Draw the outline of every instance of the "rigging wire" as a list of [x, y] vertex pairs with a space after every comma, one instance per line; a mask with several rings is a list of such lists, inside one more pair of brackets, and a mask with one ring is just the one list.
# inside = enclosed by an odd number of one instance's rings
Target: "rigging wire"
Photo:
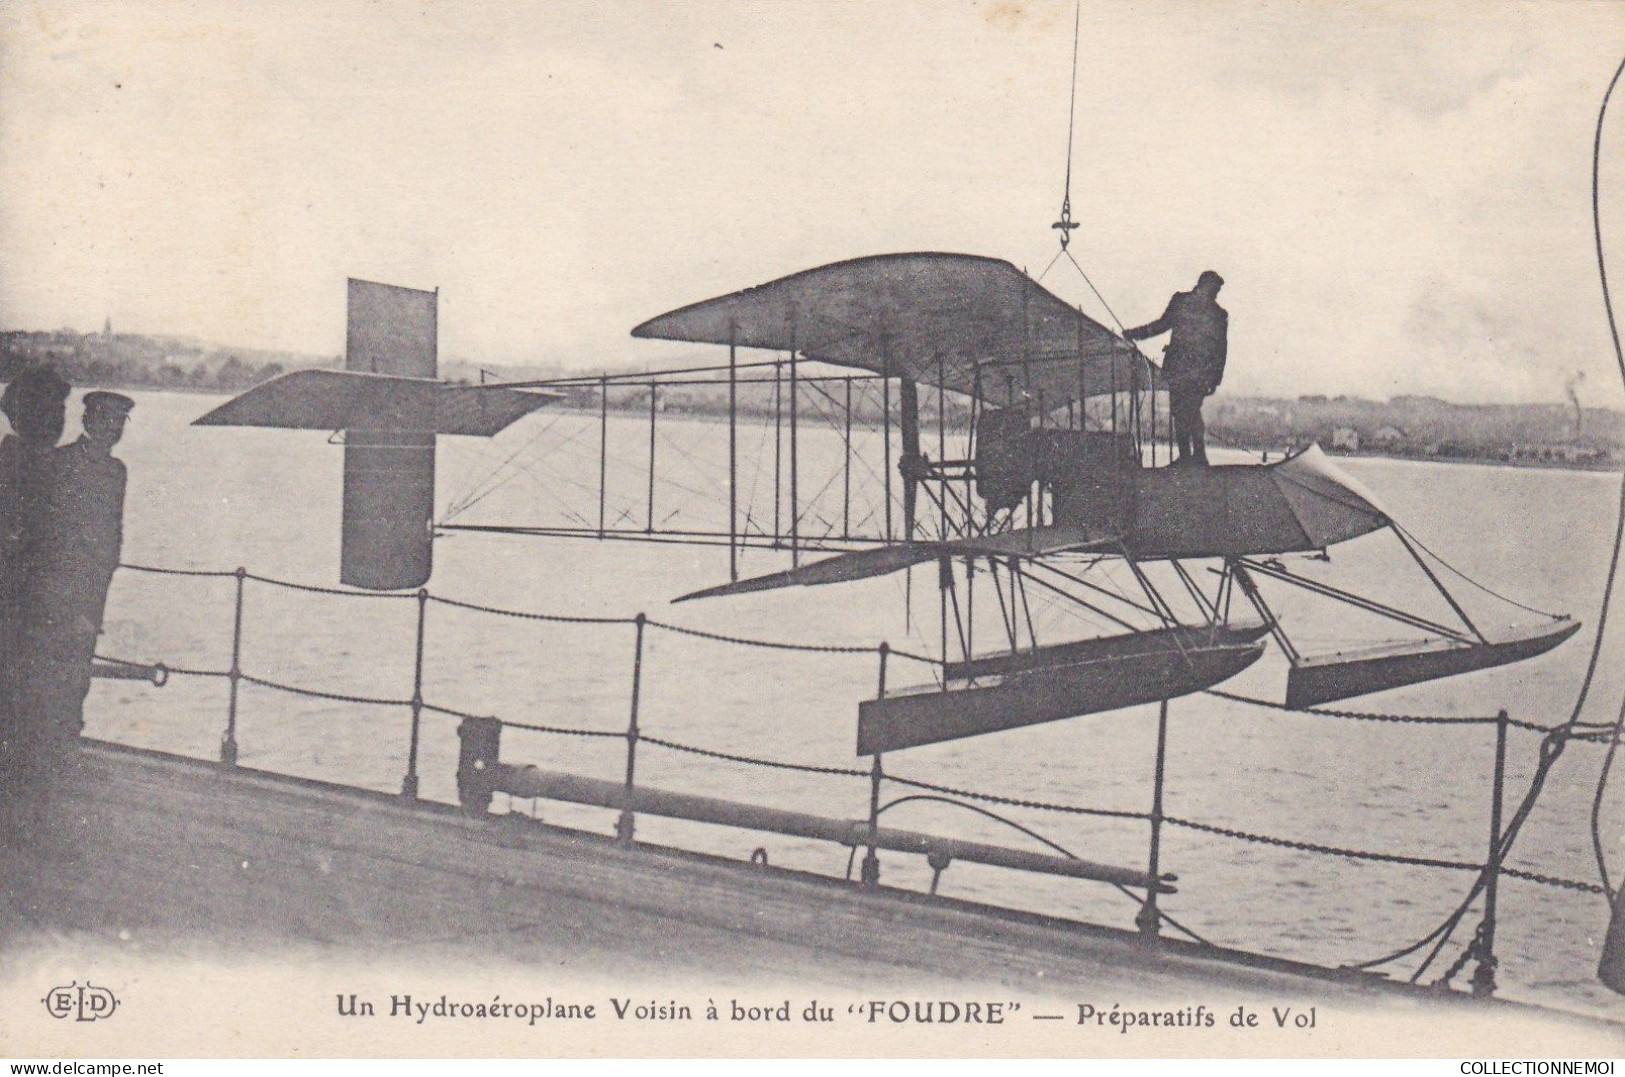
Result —
[[[1625, 352], [1622, 348], [1610, 291], [1600, 221], [1600, 161], [1603, 130], [1609, 102], [1613, 92], [1625, 70], [1623, 59], [1610, 82], [1599, 110], [1593, 147], [1592, 178], [1592, 211], [1594, 236], [1600, 282], [1610, 333], [1621, 378], [1625, 384]], [[1620, 501], [1611, 563], [1602, 601], [1594, 646], [1579, 700], [1569, 722], [1571, 726], [1577, 721], [1603, 648], [1606, 619], [1625, 538], [1625, 475], [1622, 475]], [[1609, 747], [1600, 771], [1591, 813], [1592, 840], [1601, 882], [1611, 902], [1616, 897], [1610, 884], [1600, 830], [1601, 805], [1622, 729], [1625, 725], [1625, 698], [1623, 700], [1609, 740]]]
[[[1035, 830], [991, 810], [948, 797], [929, 794], [908, 794], [894, 799], [879, 807], [876, 813], [877, 817], [890, 809], [912, 802], [937, 802], [976, 813], [1008, 826], [1046, 846], [1068, 860], [1080, 860], [1078, 856], [1063, 846]], [[1159, 918], [1201, 945], [1216, 949], [1217, 945], [1175, 920], [1165, 912], [1157, 909]], [[1142, 903], [1142, 899], [1127, 887], [1115, 882], [1110, 884], [1117, 890], [1137, 903]], [[851, 864], [849, 859], [847, 874], [850, 879]]]
[[1561, 619], [1560, 615], [1529, 606], [1496, 591], [1461, 571], [1423, 543], [1412, 533], [1393, 520], [1389, 520], [1389, 525], [1445, 569], [1461, 580], [1490, 596], [1524, 611], [1555, 620]]
[[[1568, 721], [1552, 729], [1542, 741], [1536, 769], [1527, 791], [1497, 843], [1495, 853], [1462, 902], [1439, 928], [1411, 947], [1360, 967], [1382, 963], [1415, 951], [1437, 936], [1438, 941], [1410, 979], [1416, 983], [1442, 950], [1498, 866], [1504, 862], [1541, 793], [1552, 768], [1575, 731], [1591, 727], [1580, 721], [1600, 659], [1621, 556], [1625, 543], [1625, 475], [1622, 475], [1614, 541], [1592, 652]], [[1593, 146], [1592, 177], [1592, 214], [1600, 282], [1613, 346], [1623, 383], [1625, 379], [1625, 349], [1622, 349], [1609, 286], [1600, 225], [1600, 161], [1602, 133], [1609, 103], [1625, 69], [1622, 59], [1607, 87], [1599, 110]], [[1591, 815], [1592, 840], [1605, 897], [1612, 901], [1618, 896], [1609, 884], [1600, 833], [1601, 804], [1612, 763], [1625, 722], [1625, 699], [1609, 736], [1609, 749], [1599, 777]]]
[[[572, 413], [560, 410], [531, 437], [498, 463], [486, 476], [469, 484], [469, 489], [462, 496], [451, 499], [442, 518], [445, 522], [454, 519], [495, 489], [495, 487], [485, 488], [488, 483], [496, 482], [503, 469], [513, 464], [516, 459]], [[510, 476], [497, 482], [498, 486], [505, 484]], [[486, 453], [476, 453], [482, 458], [488, 458]]]
[[1071, 75], [1065, 177], [1062, 207], [1059, 220], [1051, 226], [1058, 231], [1061, 251], [1065, 253], [1070, 241], [1070, 233], [1079, 226], [1071, 219], [1070, 193], [1074, 140], [1078, 58], [1081, 21], [1081, 0], [1077, 0], [1075, 7], [1074, 36]]

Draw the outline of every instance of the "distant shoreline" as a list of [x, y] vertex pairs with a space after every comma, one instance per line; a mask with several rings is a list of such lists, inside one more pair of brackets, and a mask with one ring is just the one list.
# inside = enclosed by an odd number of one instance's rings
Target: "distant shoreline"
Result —
[[[1437, 464], [1490, 466], [1494, 467], [1567, 471], [1580, 471], [1617, 474], [1625, 471], [1625, 463], [1614, 460], [1588, 461], [1570, 461], [1501, 458], [1480, 456], [1443, 456], [1419, 454], [1402, 454], [1389, 452], [1332, 451], [1321, 446], [1330, 458], [1341, 460], [1379, 460]], [[1285, 454], [1270, 450], [1272, 461]], [[1264, 451], [1239, 449], [1234, 451], [1260, 453]]]
[[[1625, 461], [1618, 459], [1579, 460], [1517, 458], [1480, 454], [1440, 454], [1334, 449], [1322, 442], [1321, 449], [1334, 459], [1368, 459], [1450, 464], [1455, 464], [1606, 473], [1625, 472]], [[120, 380], [98, 381], [75, 384], [75, 392], [104, 389], [220, 396], [233, 396], [235, 391], [206, 385], [145, 384]], [[1250, 446], [1225, 443], [1210, 436], [1208, 447], [1262, 458], [1266, 452], [1273, 462], [1290, 451], [1278, 446]], [[660, 412], [665, 415], [709, 422], [725, 421], [726, 413], [706, 408], [682, 408]], [[647, 414], [646, 407], [612, 404], [610, 410], [619, 414]], [[752, 423], [771, 423], [771, 416], [742, 411], [741, 418]], [[871, 419], [854, 416], [854, 426], [876, 430], [881, 424]], [[580, 412], [595, 410], [566, 401], [561, 406]]]

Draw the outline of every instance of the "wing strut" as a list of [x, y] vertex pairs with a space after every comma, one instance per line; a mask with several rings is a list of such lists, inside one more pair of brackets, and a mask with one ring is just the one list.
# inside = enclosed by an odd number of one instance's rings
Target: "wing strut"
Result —
[[901, 451], [898, 466], [903, 482], [904, 541], [914, 540], [918, 489], [922, 461], [919, 419], [918, 385], [913, 379], [902, 377], [898, 379], [899, 387]]

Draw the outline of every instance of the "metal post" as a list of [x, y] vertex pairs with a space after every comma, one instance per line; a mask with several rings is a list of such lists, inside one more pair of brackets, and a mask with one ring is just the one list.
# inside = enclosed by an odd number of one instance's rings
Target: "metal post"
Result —
[[773, 546], [778, 549], [781, 545], [782, 527], [781, 516], [782, 442], [782, 364], [774, 362], [774, 496], [773, 519]]
[[[1030, 312], [1031, 292], [1024, 282], [1022, 296], [1022, 312], [1023, 316], [1022, 335], [1022, 363], [1024, 383], [1024, 393], [1027, 412], [1030, 417], [1033, 404], [1030, 343], [1031, 323]], [[1027, 272], [1024, 266], [1022, 276], [1027, 277]]]
[[[1160, 847], [1160, 832], [1162, 827], [1168, 711], [1168, 701], [1163, 699], [1159, 709], [1153, 802], [1150, 818], [1151, 826], [1148, 873], [1154, 884], [1159, 877]], [[1135, 920], [1143, 941], [1153, 942], [1159, 937], [1160, 917], [1157, 905], [1158, 894], [1154, 886], [1147, 890], [1146, 898]]]
[[[938, 389], [938, 420], [939, 432], [938, 443], [939, 453], [938, 460], [939, 464], [947, 459], [946, 440], [945, 359], [939, 352], [937, 359]], [[950, 500], [948, 492], [949, 481], [944, 470], [939, 481], [939, 534], [946, 540], [949, 532], [949, 508]]]
[[947, 665], [950, 660], [948, 648], [948, 609], [949, 595], [954, 583], [951, 557], [945, 553], [938, 558], [939, 578], [939, 599], [941, 631], [940, 636], [941, 655], [943, 666], [941, 689], [945, 692], [948, 690]]
[[1509, 720], [1508, 712], [1503, 708], [1497, 715], [1496, 753], [1492, 792], [1490, 840], [1481, 946], [1471, 983], [1472, 992], [1475, 997], [1490, 997], [1496, 990], [1495, 970], [1498, 964], [1494, 951], [1499, 876], [1501, 868], [1502, 822], [1505, 762]]
[[649, 410], [650, 420], [649, 443], [649, 467], [646, 533], [652, 533], [654, 529], [655, 469], [656, 463], [656, 429], [657, 385], [651, 382], [649, 388], [650, 395]]
[[[1085, 429], [1084, 413], [1088, 396], [1088, 389], [1084, 351], [1084, 314], [1081, 304], [1077, 306], [1076, 341], [1079, 410], [1078, 429]], [[1113, 429], [1115, 434], [1115, 411]]]
[[[969, 407], [969, 423], [967, 433], [966, 458], [974, 462], [976, 457], [979, 434], [980, 411], [982, 404], [982, 368], [979, 362], [973, 366], [972, 391]], [[974, 511], [971, 507], [974, 503], [974, 467], [964, 470], [967, 535], [975, 533]]]
[[[1047, 485], [1043, 479], [1035, 481], [1034, 490], [1034, 502], [1038, 526], [1044, 526], [1044, 498]], [[1036, 394], [1038, 414], [1038, 429], [1042, 431], [1046, 428], [1046, 411], [1043, 391], [1039, 389]]]
[[[1155, 468], [1157, 460], [1158, 407], [1157, 394], [1154, 387], [1150, 397], [1151, 415], [1151, 464]], [[1171, 440], [1167, 455], [1171, 464], [1173, 450]]]
[[1469, 631], [1483, 643], [1488, 644], [1488, 640], [1468, 617], [1465, 611], [1445, 587], [1401, 529], [1396, 526], [1390, 528], [1424, 573], [1462, 621]]
[[221, 762], [227, 765], [236, 765], [238, 758], [238, 745], [236, 735], [239, 687], [242, 673], [240, 666], [246, 568], [240, 567], [235, 570], [235, 600], [231, 663], [229, 674], [228, 721], [222, 740], [220, 752]]
[[1118, 399], [1117, 360], [1114, 354], [1107, 359], [1110, 365], [1110, 395], [1111, 432], [1115, 441], [1119, 429], [1118, 418]]
[[967, 603], [965, 623], [965, 656], [968, 661], [974, 654], [974, 628], [975, 556], [967, 556], [965, 560], [965, 567], [967, 583]]
[[852, 426], [852, 378], [848, 376], [845, 380], [845, 421], [843, 475], [843, 523], [842, 538], [850, 538], [851, 484], [851, 463], [852, 455], [851, 448]]
[[790, 348], [788, 389], [790, 412], [790, 538], [792, 568], [799, 562], [799, 517], [800, 513], [798, 479], [799, 472], [798, 419], [798, 371], [795, 312], [793, 306], [790, 313], [789, 340]]
[[737, 326], [730, 324], [729, 361], [729, 532], [730, 580], [735, 582], [739, 579], [737, 533], [737, 363], [736, 342]]
[[634, 832], [634, 814], [630, 806], [634, 788], [636, 749], [639, 737], [639, 707], [646, 615], [640, 612], [634, 617], [635, 631], [635, 649], [627, 743], [627, 755], [624, 787], [627, 799], [627, 805], [619, 816], [616, 828], [617, 839], [622, 843], [631, 844]]
[[601, 380], [601, 400], [600, 413], [601, 425], [600, 448], [600, 480], [598, 526], [598, 536], [601, 540], [604, 536], [606, 513], [607, 479], [607, 401], [608, 379], [606, 375]]
[[[1030, 311], [1030, 291], [1024, 287], [1022, 298], [1023, 317], [1022, 334], [1022, 364], [1024, 383], [1024, 414], [1028, 420], [1027, 425], [1030, 429], [1034, 403], [1031, 373], [1029, 339], [1031, 326]], [[1039, 485], [1036, 479], [1029, 484], [1026, 501], [1026, 522], [1029, 529], [1038, 525], [1035, 519], [1035, 504], [1039, 496]], [[1042, 428], [1042, 415], [1038, 424]], [[1027, 275], [1024, 267], [1023, 276]]]
[[413, 694], [411, 700], [411, 728], [407, 771], [403, 780], [401, 796], [405, 800], [414, 801], [418, 798], [419, 778], [417, 773], [421, 715], [423, 707], [423, 697], [422, 693], [425, 644], [426, 611], [429, 594], [428, 590], [420, 588], [416, 595], [418, 605]]
[[1144, 436], [1143, 415], [1145, 405], [1144, 394], [1140, 388], [1141, 373], [1145, 373], [1149, 382], [1154, 385], [1155, 377], [1150, 371], [1145, 369], [1146, 364], [1141, 363], [1137, 352], [1134, 358], [1133, 374], [1135, 389], [1132, 405], [1136, 460], [1143, 459]]
[[[884, 776], [882, 754], [877, 751], [872, 759], [869, 822], [869, 834], [870, 842], [861, 869], [861, 880], [864, 886], [871, 888], [878, 887], [880, 876], [880, 866], [877, 853], [879, 804], [882, 784]], [[879, 662], [879, 681], [877, 698], [885, 699], [887, 664], [890, 649], [888, 643], [883, 642], [878, 646]]]
[[889, 369], [889, 358], [883, 358], [884, 372], [882, 376], [883, 394], [883, 464], [886, 538], [890, 540], [893, 536], [891, 441], [891, 381]]

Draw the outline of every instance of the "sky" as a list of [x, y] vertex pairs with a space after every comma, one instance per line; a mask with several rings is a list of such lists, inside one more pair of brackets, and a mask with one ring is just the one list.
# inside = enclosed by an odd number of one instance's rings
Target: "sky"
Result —
[[[672, 365], [697, 357], [692, 346], [630, 340], [630, 327], [662, 311], [826, 262], [885, 251], [952, 250], [1005, 258], [1038, 274], [1052, 261], [1066, 164], [1073, 2], [703, 2], [669, 3], [119, 2], [8, 0], [0, 15], [0, 328], [101, 328], [194, 336], [224, 344], [334, 354], [343, 350], [346, 276], [441, 290], [441, 355], [483, 364], [553, 364], [573, 369]], [[1465, 402], [1559, 402], [1571, 382], [1592, 406], [1624, 401], [1604, 315], [1591, 230], [1591, 148], [1599, 102], [1625, 47], [1625, 4], [1559, 0], [1454, 3], [1082, 2], [1072, 174], [1073, 252], [1124, 323], [1149, 321], [1205, 267], [1222, 272], [1232, 332], [1226, 390], [1271, 395], [1425, 393]], [[1604, 228], [1608, 251], [1625, 267], [1625, 99], [1604, 132]], [[1112, 320], [1064, 261], [1042, 279], [1110, 325]]]

